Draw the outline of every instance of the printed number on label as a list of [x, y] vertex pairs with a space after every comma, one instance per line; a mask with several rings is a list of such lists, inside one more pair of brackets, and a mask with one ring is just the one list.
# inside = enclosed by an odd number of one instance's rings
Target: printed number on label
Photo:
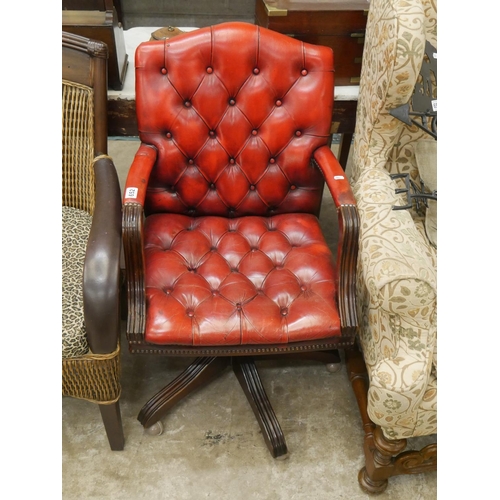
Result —
[[130, 188], [128, 188], [126, 192], [126, 198], [137, 198], [138, 192], [138, 188], [132, 187]]

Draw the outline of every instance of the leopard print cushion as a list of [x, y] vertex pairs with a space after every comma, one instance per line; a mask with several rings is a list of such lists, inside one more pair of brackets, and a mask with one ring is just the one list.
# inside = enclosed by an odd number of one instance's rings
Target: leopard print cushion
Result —
[[62, 206], [62, 358], [71, 358], [87, 354], [89, 349], [84, 323], [83, 300], [83, 271], [86, 248], [92, 221], [91, 215], [85, 211], [70, 207]]

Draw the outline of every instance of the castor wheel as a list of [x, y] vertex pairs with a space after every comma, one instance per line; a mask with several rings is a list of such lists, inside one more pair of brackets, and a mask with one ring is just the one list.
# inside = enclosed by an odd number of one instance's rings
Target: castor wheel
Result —
[[339, 362], [337, 363], [328, 363], [326, 366], [327, 371], [330, 373], [335, 373], [340, 371], [341, 369], [341, 363]]
[[149, 435], [158, 436], [162, 434], [163, 432], [163, 426], [160, 420], [149, 427], [145, 427], [144, 429], [145, 433]]

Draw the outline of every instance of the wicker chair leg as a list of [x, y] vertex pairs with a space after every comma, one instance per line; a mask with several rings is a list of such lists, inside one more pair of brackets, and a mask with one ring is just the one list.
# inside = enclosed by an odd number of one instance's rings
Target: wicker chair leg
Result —
[[106, 432], [111, 450], [116, 451], [124, 450], [124, 438], [119, 401], [111, 404], [99, 404], [99, 407]]

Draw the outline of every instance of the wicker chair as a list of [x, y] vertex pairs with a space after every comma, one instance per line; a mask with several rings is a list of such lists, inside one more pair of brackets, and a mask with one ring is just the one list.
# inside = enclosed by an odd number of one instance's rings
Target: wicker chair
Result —
[[120, 391], [120, 358], [119, 343], [120, 321], [119, 292], [119, 262], [121, 239], [121, 198], [118, 178], [113, 162], [107, 155], [107, 47], [104, 43], [62, 32], [62, 39], [62, 230], [62, 395], [95, 402], [99, 405], [111, 450], [121, 450], [125, 446], [119, 405]]

